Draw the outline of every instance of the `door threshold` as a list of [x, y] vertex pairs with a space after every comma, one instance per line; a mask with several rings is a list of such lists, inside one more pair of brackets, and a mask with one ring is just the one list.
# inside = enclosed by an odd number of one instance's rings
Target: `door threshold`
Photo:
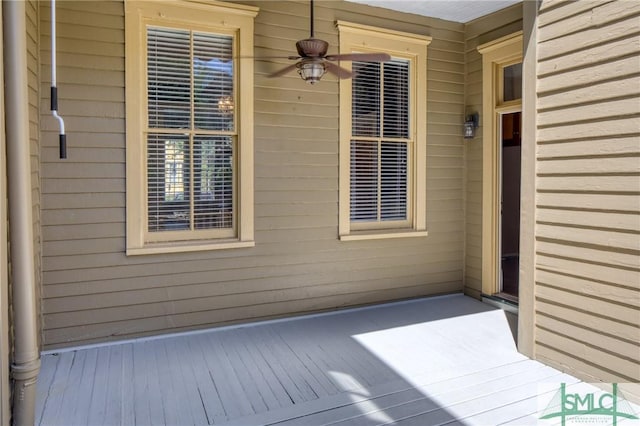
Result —
[[502, 293], [498, 293], [494, 295], [490, 295], [482, 294], [482, 301], [493, 306], [516, 315], [518, 315], [518, 300], [516, 297]]
[[499, 292], [492, 295], [492, 297], [494, 297], [503, 300], [516, 306], [518, 306], [518, 302], [519, 302], [518, 296], [515, 296], [511, 294], [503, 292]]

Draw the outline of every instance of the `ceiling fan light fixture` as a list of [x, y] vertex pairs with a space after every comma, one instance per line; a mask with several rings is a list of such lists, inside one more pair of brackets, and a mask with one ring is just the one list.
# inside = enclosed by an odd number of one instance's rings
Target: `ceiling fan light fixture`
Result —
[[326, 70], [324, 63], [319, 61], [302, 61], [297, 66], [299, 74], [303, 80], [312, 85], [319, 81], [324, 74]]

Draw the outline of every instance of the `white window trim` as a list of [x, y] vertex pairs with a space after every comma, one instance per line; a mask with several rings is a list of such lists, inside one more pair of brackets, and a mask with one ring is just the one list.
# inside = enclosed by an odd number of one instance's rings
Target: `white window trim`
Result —
[[[342, 21], [337, 21], [340, 39], [340, 53], [365, 52], [387, 52], [393, 57], [409, 59], [411, 64], [410, 71], [410, 131], [414, 142], [410, 168], [413, 172], [409, 177], [408, 187], [412, 189], [407, 200], [410, 207], [409, 226], [404, 228], [390, 228], [370, 230], [354, 230], [350, 220], [350, 147], [352, 136], [351, 104], [352, 100], [352, 79], [345, 79], [340, 81], [340, 126], [339, 219], [339, 237], [342, 241], [387, 238], [418, 237], [426, 236], [426, 157], [427, 113], [426, 109], [427, 87], [427, 47], [433, 39], [429, 36], [413, 34]], [[342, 62], [341, 66], [350, 69], [350, 62]]]
[[145, 29], [147, 25], [182, 27], [186, 29], [228, 33], [236, 33], [237, 53], [240, 58], [250, 57], [253, 53], [254, 19], [258, 12], [256, 7], [206, 0], [195, 2], [184, 0], [156, 1], [125, 1], [126, 55], [126, 222], [126, 255], [196, 251], [254, 246], [253, 145], [253, 59], [244, 59], [236, 68], [239, 93], [237, 100], [237, 130], [238, 137], [236, 187], [236, 234], [234, 238], [209, 239], [197, 239], [174, 242], [160, 242], [152, 243], [145, 241], [147, 221], [146, 196], [146, 166], [145, 145], [142, 141], [147, 106], [145, 84], [146, 80]]

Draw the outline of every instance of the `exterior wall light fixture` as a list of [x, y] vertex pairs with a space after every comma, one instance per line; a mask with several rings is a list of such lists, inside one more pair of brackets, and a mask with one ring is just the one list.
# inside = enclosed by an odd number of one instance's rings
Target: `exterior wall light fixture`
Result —
[[476, 129], [479, 125], [479, 115], [477, 112], [467, 116], [464, 123], [464, 139], [472, 139], [475, 137]]

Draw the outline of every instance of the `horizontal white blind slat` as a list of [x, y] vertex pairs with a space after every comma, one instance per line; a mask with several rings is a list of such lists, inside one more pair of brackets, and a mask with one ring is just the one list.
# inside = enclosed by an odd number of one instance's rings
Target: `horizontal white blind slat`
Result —
[[391, 220], [406, 220], [407, 202], [407, 143], [381, 142], [381, 205], [380, 220], [384, 221]]
[[381, 78], [380, 73], [381, 67], [381, 63], [364, 62], [354, 61], [352, 67], [354, 74], [352, 85], [352, 135], [357, 136], [380, 136], [380, 90]]
[[195, 164], [194, 171], [194, 225], [196, 229], [224, 228], [232, 228], [233, 198], [233, 138], [226, 136], [213, 137], [205, 136], [196, 136], [194, 143], [194, 160]]
[[409, 62], [405, 60], [394, 60], [384, 64], [384, 137], [392, 137], [407, 138], [409, 135], [409, 93], [408, 89], [409, 77]]
[[158, 28], [149, 28], [147, 34], [147, 85], [148, 107], [148, 124], [150, 128], [191, 128], [191, 123], [191, 72], [190, 67], [191, 59], [189, 31]]
[[234, 96], [232, 49], [232, 38], [228, 36], [216, 35], [207, 35], [194, 33], [194, 51], [195, 127], [199, 129], [222, 130], [233, 130], [233, 121], [232, 110], [227, 111], [218, 107], [226, 99], [230, 99]]
[[350, 170], [350, 211], [351, 221], [376, 221], [378, 217], [378, 142], [362, 141], [355, 140], [351, 142]]
[[189, 149], [190, 145], [188, 136], [183, 135], [149, 134], [147, 138], [147, 173], [148, 227], [149, 231], [159, 231], [186, 230], [190, 229], [190, 193], [189, 189], [191, 162]]

